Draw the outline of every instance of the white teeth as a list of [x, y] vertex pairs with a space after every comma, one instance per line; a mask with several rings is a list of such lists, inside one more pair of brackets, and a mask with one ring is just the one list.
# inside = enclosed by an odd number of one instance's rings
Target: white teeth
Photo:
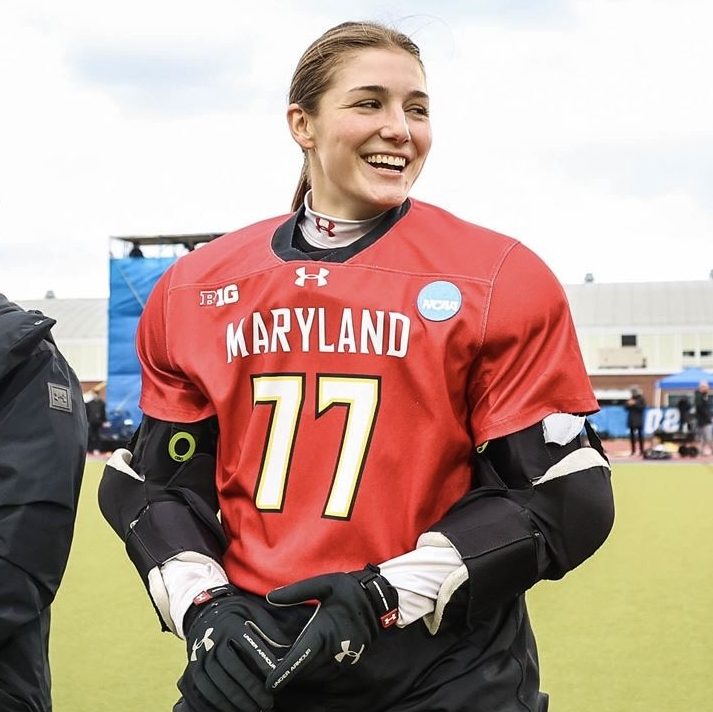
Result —
[[373, 154], [365, 157], [365, 160], [371, 164], [377, 165], [380, 164], [384, 164], [397, 167], [398, 168], [404, 168], [406, 164], [406, 159], [403, 157], [399, 157], [381, 154]]

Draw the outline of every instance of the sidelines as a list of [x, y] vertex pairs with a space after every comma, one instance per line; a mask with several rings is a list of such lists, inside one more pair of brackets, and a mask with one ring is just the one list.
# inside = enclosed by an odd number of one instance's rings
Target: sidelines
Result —
[[[671, 449], [673, 456], [670, 460], [645, 460], [640, 455], [630, 456], [630, 441], [626, 438], [619, 439], [603, 440], [602, 443], [606, 453], [612, 463], [621, 462], [636, 462], [650, 464], [672, 463], [690, 465], [694, 464], [703, 465], [713, 465], [713, 455], [708, 454], [704, 456], [699, 455], [695, 457], [683, 457], [679, 454], [676, 446]], [[651, 447], [652, 443], [650, 437], [645, 440], [645, 446]]]

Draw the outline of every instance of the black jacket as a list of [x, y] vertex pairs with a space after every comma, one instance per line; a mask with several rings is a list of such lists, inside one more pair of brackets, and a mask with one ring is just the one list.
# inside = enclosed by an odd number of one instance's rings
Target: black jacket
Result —
[[698, 427], [702, 427], [713, 422], [713, 416], [712, 412], [713, 408], [712, 400], [710, 395], [699, 390], [696, 390], [695, 395], [695, 414]]
[[55, 596], [65, 569], [72, 539], [78, 499], [86, 452], [87, 424], [81, 389], [76, 376], [56, 347], [50, 333], [55, 321], [37, 312], [26, 312], [0, 294], [0, 709], [4, 712], [46, 712], [51, 709], [49, 665], [48, 661], [49, 607]]
[[627, 426], [630, 428], [642, 428], [643, 424], [644, 416], [646, 405], [644, 398], [640, 393], [632, 396], [625, 406], [627, 413]]

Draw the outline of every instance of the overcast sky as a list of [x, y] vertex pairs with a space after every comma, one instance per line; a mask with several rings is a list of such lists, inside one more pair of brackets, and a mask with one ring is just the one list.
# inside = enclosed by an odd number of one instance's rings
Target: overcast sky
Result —
[[465, 219], [518, 238], [541, 255], [564, 283], [579, 283], [589, 271], [600, 282], [708, 279], [713, 266], [713, 93], [711, 89], [713, 2], [706, 0], [355, 0], [351, 2], [202, 0], [124, 0], [120, 3], [74, 0], [0, 0], [0, 290], [13, 299], [41, 298], [49, 288], [59, 297], [100, 297], [108, 295], [108, 255], [122, 253], [110, 235], [225, 232], [287, 210], [302, 160], [284, 121], [288, 84], [299, 55], [313, 39], [335, 23], [350, 19], [381, 19], [410, 34], [421, 47], [428, 75], [434, 146], [412, 196], [440, 205]]

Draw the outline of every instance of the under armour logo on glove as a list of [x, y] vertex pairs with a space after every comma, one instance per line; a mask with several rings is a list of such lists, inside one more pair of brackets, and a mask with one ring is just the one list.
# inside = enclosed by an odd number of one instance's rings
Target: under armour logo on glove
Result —
[[326, 277], [329, 273], [329, 270], [322, 267], [317, 274], [308, 274], [305, 267], [298, 267], [295, 271], [298, 277], [295, 281], [296, 286], [304, 287], [307, 280], [316, 280], [318, 287], [327, 286], [327, 281]]
[[265, 679], [277, 666], [279, 652], [291, 647], [274, 621], [264, 608], [262, 603], [229, 583], [209, 589], [195, 597], [184, 618], [188, 663], [178, 683], [184, 702], [179, 709], [189, 712], [201, 712], [269, 710], [274, 707], [274, 697], [265, 687]]
[[358, 651], [354, 651], [349, 648], [351, 640], [346, 640], [341, 642], [342, 651], [334, 656], [335, 660], [340, 663], [347, 657], [352, 658], [351, 662], [352, 666], [358, 662], [365, 647], [362, 643], [360, 650]]
[[[314, 599], [320, 602], [315, 612], [288, 651], [266, 678], [266, 690], [274, 691], [326, 664], [341, 663], [349, 658], [350, 665], [340, 665], [345, 674], [356, 663], [370, 644], [398, 619], [398, 592], [380, 573], [378, 567], [369, 564], [364, 570], [347, 573], [331, 573], [300, 581], [272, 591], [267, 595], [267, 600], [274, 605], [284, 606], [297, 605]], [[333, 653], [341, 648], [341, 652]]]
[[386, 628], [391, 626], [397, 623], [399, 615], [397, 609], [396, 611], [392, 611], [380, 617], [382, 627]]
[[192, 652], [190, 658], [190, 660], [194, 662], [197, 661], [197, 651], [202, 647], [204, 647], [206, 651], [212, 650], [214, 643], [210, 636], [214, 629], [212, 628], [207, 628], [201, 640], [195, 640], [192, 647]]

